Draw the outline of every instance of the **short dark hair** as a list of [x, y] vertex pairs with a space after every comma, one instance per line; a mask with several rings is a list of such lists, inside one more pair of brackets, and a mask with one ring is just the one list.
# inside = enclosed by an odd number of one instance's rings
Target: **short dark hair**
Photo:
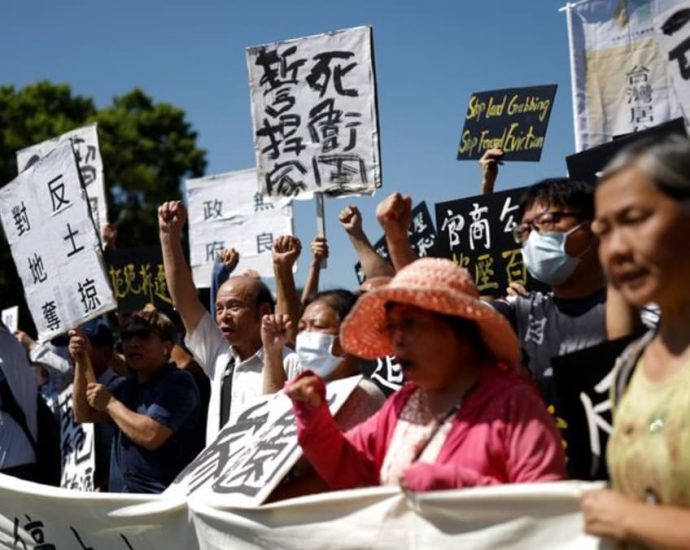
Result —
[[175, 326], [169, 318], [152, 305], [149, 304], [141, 310], [134, 312], [125, 322], [122, 328], [122, 332], [140, 329], [150, 330], [157, 333], [164, 341], [176, 342], [177, 338], [177, 331]]
[[309, 301], [307, 305], [314, 302], [319, 301], [323, 302], [336, 311], [340, 321], [342, 322], [352, 309], [357, 299], [356, 295], [350, 291], [345, 289], [335, 289], [331, 290], [319, 292], [313, 299]]
[[525, 211], [536, 203], [540, 203], [567, 208], [580, 212], [588, 219], [594, 219], [594, 186], [587, 182], [565, 178], [548, 178], [533, 184], [524, 191], [520, 199], [520, 215], [523, 216]]

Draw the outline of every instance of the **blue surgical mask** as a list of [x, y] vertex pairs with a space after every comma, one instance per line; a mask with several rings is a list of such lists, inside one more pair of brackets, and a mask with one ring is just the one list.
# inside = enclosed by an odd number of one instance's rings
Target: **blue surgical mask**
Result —
[[333, 354], [333, 346], [335, 342], [336, 336], [319, 332], [303, 331], [297, 334], [295, 351], [296, 351], [301, 368], [311, 370], [316, 374], [323, 378], [327, 378], [336, 368], [342, 361], [343, 357], [338, 357]]
[[552, 232], [540, 233], [533, 229], [522, 248], [523, 259], [529, 272], [535, 279], [551, 286], [556, 286], [566, 281], [573, 273], [581, 261], [581, 257], [570, 257], [564, 249], [569, 235], [584, 225], [584, 222], [566, 232]]

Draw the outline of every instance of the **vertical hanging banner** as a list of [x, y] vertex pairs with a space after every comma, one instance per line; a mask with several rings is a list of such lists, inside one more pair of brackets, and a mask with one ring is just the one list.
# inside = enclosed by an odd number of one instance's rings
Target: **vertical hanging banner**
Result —
[[194, 282], [198, 288], [210, 288], [213, 261], [224, 248], [235, 248], [240, 254], [240, 270], [254, 269], [263, 277], [273, 277], [272, 256], [271, 252], [274, 240], [280, 235], [293, 235], [292, 207], [287, 199], [271, 201], [258, 192], [256, 170], [252, 169], [187, 180], [186, 187], [189, 215], [190, 260]]
[[313, 192], [321, 192], [331, 196], [354, 194], [371, 194], [381, 186], [381, 175], [375, 77], [371, 27], [358, 27], [339, 31], [248, 48], [246, 52], [250, 86], [257, 172], [262, 192], [269, 197], [311, 198]]
[[536, 283], [530, 277], [524, 264], [520, 246], [513, 237], [513, 228], [520, 222], [519, 211], [519, 199], [525, 188], [518, 188], [486, 195], [480, 195], [436, 204], [435, 209], [438, 231], [438, 251], [439, 255], [453, 260], [456, 264], [469, 270], [473, 275], [479, 293], [489, 295], [504, 295], [509, 284], [514, 282], [531, 287]]
[[627, 134], [682, 116], [682, 111], [673, 91], [666, 56], [658, 44], [654, 26], [655, 16], [659, 8], [659, 0], [639, 0], [628, 2], [609, 0], [591, 0], [566, 5], [571, 61], [571, 72], [576, 149], [578, 152], [609, 141], [616, 136]]
[[[662, 51], [668, 62], [668, 70], [670, 74], [674, 92], [683, 112], [686, 123], [690, 122], [690, 1], [680, 2], [676, 1], [672, 3], [672, 7], [656, 15], [655, 21], [656, 35]], [[661, 9], [667, 3], [660, 3]]]
[[33, 164], [0, 190], [0, 217], [18, 272], [23, 284], [27, 302], [37, 328], [39, 340], [44, 341], [114, 309], [116, 305], [105, 271], [98, 238], [89, 211], [86, 195], [82, 186], [72, 146], [69, 142], [64, 142], [47, 155]]
[[79, 423], [75, 421], [72, 399], [72, 384], [59, 395], [60, 432], [62, 463], [61, 487], [81, 491], [94, 491], [95, 456], [94, 443], [94, 423]]
[[[436, 256], [436, 230], [425, 201], [423, 201], [414, 207], [412, 214], [412, 222], [408, 230], [408, 236], [412, 247], [414, 251], [419, 258], [430, 256]], [[383, 235], [374, 245], [377, 254], [383, 258], [389, 261], [389, 253], [385, 237]], [[364, 281], [365, 277], [361, 269], [361, 264], [358, 262], [355, 266], [355, 273], [360, 284]]]
[[457, 155], [458, 160], [480, 159], [487, 150], [500, 147], [504, 152], [503, 160], [528, 161], [539, 161], [544, 144], [549, 119], [557, 88], [556, 84], [530, 87], [507, 89], [474, 93], [470, 99]]
[[69, 141], [72, 145], [77, 161], [80, 173], [88, 198], [92, 216], [96, 227], [100, 230], [108, 223], [107, 208], [107, 197], [104, 179], [104, 174], [96, 123], [66, 133], [54, 138], [23, 149], [16, 153], [18, 172], [20, 173], [53, 150], [60, 144]]

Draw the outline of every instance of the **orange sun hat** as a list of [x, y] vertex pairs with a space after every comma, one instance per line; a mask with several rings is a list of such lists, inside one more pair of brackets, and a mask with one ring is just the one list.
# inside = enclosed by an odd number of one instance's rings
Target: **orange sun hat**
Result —
[[422, 258], [401, 269], [387, 285], [369, 291], [360, 298], [342, 324], [340, 334], [341, 342], [345, 350], [361, 358], [372, 359], [394, 354], [386, 328], [386, 304], [390, 302], [406, 304], [437, 313], [465, 318], [476, 323], [486, 346], [492, 355], [512, 369], [519, 370], [521, 354], [517, 337], [506, 318], [488, 304], [480, 300], [478, 291], [468, 270], [457, 266], [451, 260], [436, 258]]

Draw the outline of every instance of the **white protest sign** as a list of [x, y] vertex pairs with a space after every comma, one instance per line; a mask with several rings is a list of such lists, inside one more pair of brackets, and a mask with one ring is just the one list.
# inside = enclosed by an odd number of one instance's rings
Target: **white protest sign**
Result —
[[670, 75], [676, 97], [683, 111], [686, 123], [686, 127], [690, 127], [690, 1], [674, 3], [672, 8], [658, 14], [655, 18], [656, 37], [665, 56], [668, 61], [667, 70]]
[[8, 328], [10, 332], [15, 333], [18, 329], [18, 306], [14, 306], [6, 309], [3, 309], [1, 315], [3, 324]]
[[85, 193], [81, 185], [73, 151], [69, 142], [65, 142], [23, 172], [0, 190], [0, 217], [18, 272], [23, 284], [27, 302], [37, 328], [39, 340], [43, 341], [116, 308], [116, 304], [105, 271], [98, 238], [89, 211]]
[[372, 28], [358, 27], [339, 31], [248, 48], [246, 53], [250, 84], [256, 161], [260, 185], [267, 196], [286, 196], [300, 199], [311, 198], [313, 192], [321, 192], [334, 196], [353, 194], [372, 194], [381, 184], [381, 176], [375, 78], [372, 43]]
[[240, 253], [239, 273], [251, 268], [264, 277], [274, 277], [271, 251], [274, 240], [281, 235], [293, 235], [292, 208], [286, 199], [270, 202], [258, 191], [256, 171], [252, 169], [187, 180], [186, 185], [189, 215], [190, 260], [194, 282], [197, 287], [206, 288], [210, 286], [213, 263], [219, 252], [225, 248], [234, 248]]
[[88, 196], [93, 219], [96, 226], [100, 229], [108, 223], [107, 210], [107, 198], [104, 179], [103, 161], [101, 157], [96, 123], [95, 124], [76, 129], [49, 140], [44, 141], [21, 150], [16, 153], [18, 169], [19, 173], [23, 172], [27, 167], [46, 155], [58, 146], [66, 141], [71, 142], [77, 161], [81, 177]]
[[62, 464], [61, 487], [82, 491], [94, 491], [95, 462], [94, 433], [94, 425], [90, 423], [77, 423], [74, 418], [72, 398], [73, 385], [69, 385], [59, 396], [60, 431]]
[[[291, 401], [282, 391], [260, 399], [241, 413], [236, 424], [226, 426], [217, 437], [176, 479], [166, 493], [176, 495], [202, 494], [208, 502], [216, 500], [221, 503], [248, 506], [258, 506], [266, 499], [302, 455], [297, 439], [296, 425]], [[327, 388], [327, 398], [332, 415], [336, 414], [362, 379], [362, 375], [328, 383]]]

